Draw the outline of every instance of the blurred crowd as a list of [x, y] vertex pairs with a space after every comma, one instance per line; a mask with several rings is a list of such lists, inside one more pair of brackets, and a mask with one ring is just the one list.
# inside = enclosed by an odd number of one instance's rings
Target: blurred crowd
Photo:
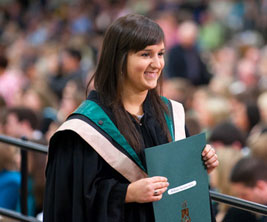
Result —
[[[267, 205], [267, 168], [261, 167], [263, 173], [256, 178], [257, 164], [267, 164], [267, 0], [102, 0], [0, 0], [0, 134], [21, 138], [47, 145], [52, 134], [68, 115], [73, 112], [82, 100], [86, 98], [86, 90], [88, 81], [95, 68], [104, 32], [110, 23], [118, 17], [130, 13], [136, 13], [145, 15], [156, 21], [161, 26], [165, 33], [166, 48], [163, 90], [163, 95], [183, 103], [186, 113], [186, 125], [191, 135], [206, 131], [208, 141], [216, 148], [220, 165], [210, 177], [211, 188], [223, 193], [237, 196]], [[16, 148], [0, 142], [0, 206], [19, 211], [20, 161], [20, 153]], [[46, 155], [29, 153], [29, 215], [35, 216], [42, 211], [42, 205], [45, 179], [44, 174]], [[218, 221], [232, 221], [224, 219], [240, 213], [224, 205], [214, 206]], [[245, 168], [241, 161], [247, 161], [245, 166], [252, 166]], [[254, 190], [262, 188], [260, 195]], [[249, 172], [241, 170], [253, 171], [250, 179]], [[242, 186], [235, 189], [233, 184]], [[88, 89], [94, 89], [91, 84]], [[247, 177], [242, 177], [242, 172]]]

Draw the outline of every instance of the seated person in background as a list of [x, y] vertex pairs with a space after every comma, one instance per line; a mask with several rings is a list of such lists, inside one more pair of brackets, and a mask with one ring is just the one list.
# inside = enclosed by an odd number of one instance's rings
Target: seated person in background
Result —
[[189, 108], [192, 97], [194, 90], [195, 90], [193, 85], [187, 80], [183, 78], [178, 77], [174, 77], [172, 78], [164, 79], [162, 88], [163, 92], [163, 96], [167, 97], [168, 98], [179, 102], [182, 103], [186, 111]]
[[[230, 146], [225, 147], [221, 146], [221, 148], [216, 151], [220, 164], [219, 165], [210, 175], [210, 184], [212, 188], [221, 193], [228, 195], [233, 195], [231, 188], [231, 185], [229, 177], [234, 165], [238, 162], [237, 161], [241, 159], [243, 155], [242, 154], [241, 150], [235, 149]], [[216, 221], [218, 222], [222, 222], [222, 220], [227, 212], [230, 206], [226, 204], [220, 203], [216, 203], [217, 209], [214, 207], [213, 209], [218, 211], [215, 211], [216, 217]]]
[[251, 155], [262, 159], [267, 163], [267, 146], [266, 148], [267, 140], [267, 126], [265, 126], [258, 130], [258, 132], [255, 132], [248, 137], [248, 146], [251, 150]]
[[7, 110], [6, 104], [2, 96], [0, 94], [0, 134], [4, 133], [3, 132], [3, 127], [5, 116], [6, 108]]
[[17, 106], [19, 107], [14, 107], [7, 109], [4, 125], [3, 130], [4, 128], [4, 133], [9, 136], [19, 138], [25, 137], [29, 140], [38, 140], [42, 138], [42, 135], [38, 128], [39, 124], [39, 120], [37, 115], [36, 114], [32, 109], [22, 106]]
[[[238, 161], [234, 167], [231, 173], [230, 180], [232, 184], [231, 186], [234, 194], [240, 198], [250, 201], [252, 201], [260, 204], [267, 205], [267, 164], [260, 159], [253, 157], [245, 157]], [[223, 221], [226, 222], [239, 222], [237, 221], [247, 222], [245, 221], [251, 222], [258, 221], [265, 222], [267, 221], [267, 217], [263, 217], [249, 212], [243, 211], [233, 208], [231, 208], [227, 213]]]
[[216, 148], [222, 147], [229, 146], [235, 149], [239, 150], [244, 147], [245, 147], [245, 136], [240, 129], [237, 128], [234, 124], [229, 121], [225, 121], [215, 126], [213, 130], [212, 130], [209, 138], [209, 142]]
[[212, 75], [209, 71], [206, 64], [201, 57], [201, 53], [197, 47], [198, 27], [196, 23], [192, 21], [188, 20], [183, 22], [179, 25], [178, 36], [179, 40], [179, 44], [174, 45], [169, 51], [167, 60], [168, 62], [166, 68], [167, 77], [170, 78], [177, 77], [184, 78], [188, 80], [195, 86], [203, 85], [207, 85], [212, 77]]
[[237, 94], [232, 97], [231, 102], [231, 118], [233, 122], [245, 135], [247, 138], [255, 128], [256, 127], [261, 123], [261, 118], [259, 109], [255, 101], [255, 97], [252, 92], [249, 91], [249, 92]]
[[[39, 119], [35, 112], [31, 109], [23, 106], [18, 106], [7, 109], [4, 126], [4, 133], [9, 136], [19, 138], [25, 138], [31, 141], [42, 143], [43, 137], [42, 133], [39, 130]], [[39, 181], [43, 181], [42, 182], [44, 187], [44, 181], [40, 178], [43, 176], [44, 178], [44, 170], [46, 157], [41, 154], [40, 155], [36, 153], [29, 152], [28, 169], [28, 203], [28, 215], [34, 216], [41, 210], [38, 203], [43, 201], [38, 201], [39, 195], [37, 197], [36, 194], [35, 189], [39, 187]]]

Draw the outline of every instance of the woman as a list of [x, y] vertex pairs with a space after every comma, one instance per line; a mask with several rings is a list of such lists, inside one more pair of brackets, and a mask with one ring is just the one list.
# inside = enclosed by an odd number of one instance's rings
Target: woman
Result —
[[[96, 91], [91, 92], [86, 100], [68, 120], [59, 129], [50, 142], [47, 170], [47, 181], [44, 214], [44, 221], [97, 221], [102, 222], [109, 221], [155, 221], [151, 202], [160, 200], [168, 185], [167, 178], [159, 176], [148, 178], [145, 173], [145, 165], [144, 148], [150, 147], [169, 142], [173, 140], [173, 132], [169, 131], [167, 119], [172, 117], [168, 109], [169, 101], [160, 98], [157, 89], [162, 79], [161, 73], [164, 66], [164, 35], [160, 27], [149, 19], [140, 15], [127, 15], [116, 20], [108, 29], [105, 35], [100, 59], [95, 73], [92, 77]], [[207, 146], [203, 152], [203, 157], [206, 162], [208, 172], [218, 165], [216, 154], [211, 147]], [[180, 127], [175, 135], [185, 138], [184, 114], [181, 104], [176, 104], [181, 118]]]

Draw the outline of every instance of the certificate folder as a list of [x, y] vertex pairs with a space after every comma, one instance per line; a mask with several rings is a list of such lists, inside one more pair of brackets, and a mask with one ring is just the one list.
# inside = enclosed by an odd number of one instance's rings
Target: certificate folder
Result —
[[150, 177], [155, 176], [163, 176], [168, 178], [169, 186], [167, 190], [160, 201], [153, 202], [154, 213], [156, 222], [210, 222], [211, 220], [210, 202], [209, 198], [208, 177], [201, 154], [206, 144], [205, 134], [203, 133], [185, 139], [145, 149], [148, 174]]

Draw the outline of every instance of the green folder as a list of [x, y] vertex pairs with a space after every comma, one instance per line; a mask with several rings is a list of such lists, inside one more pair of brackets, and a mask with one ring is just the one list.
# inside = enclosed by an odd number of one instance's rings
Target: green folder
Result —
[[148, 174], [150, 177], [155, 176], [163, 176], [168, 178], [169, 186], [167, 190], [160, 201], [153, 202], [153, 205], [156, 222], [210, 222], [211, 218], [208, 177], [201, 154], [206, 144], [205, 133], [192, 136], [185, 139], [145, 149]]

